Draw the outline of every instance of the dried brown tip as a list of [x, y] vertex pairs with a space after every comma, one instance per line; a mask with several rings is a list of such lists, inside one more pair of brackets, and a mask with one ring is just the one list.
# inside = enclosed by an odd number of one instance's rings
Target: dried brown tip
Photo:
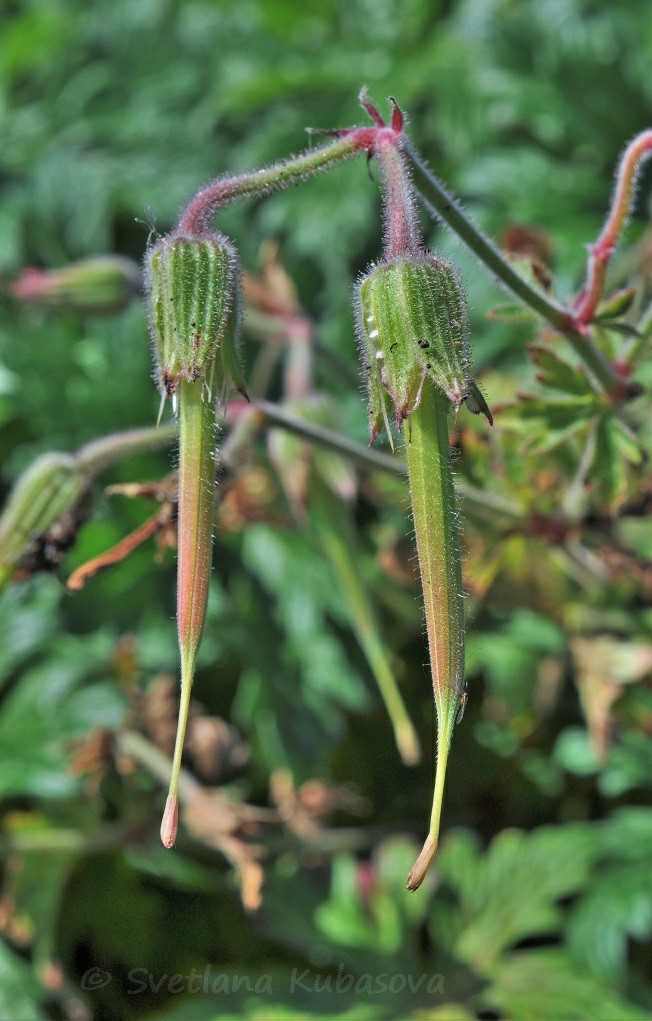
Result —
[[170, 793], [167, 798], [164, 812], [161, 824], [160, 834], [163, 845], [168, 849], [172, 848], [176, 840], [178, 825], [178, 800], [175, 794]]
[[437, 848], [437, 840], [431, 833], [426, 838], [423, 848], [409, 874], [406, 885], [408, 891], [416, 891], [421, 885], [427, 873], [434, 858]]

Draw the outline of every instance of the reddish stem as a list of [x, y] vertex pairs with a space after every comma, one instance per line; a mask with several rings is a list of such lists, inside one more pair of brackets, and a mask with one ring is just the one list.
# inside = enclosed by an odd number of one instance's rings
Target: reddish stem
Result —
[[404, 117], [393, 96], [389, 98], [392, 108], [391, 124], [386, 125], [375, 106], [371, 103], [364, 88], [360, 95], [361, 103], [376, 125], [368, 150], [369, 154], [376, 157], [381, 168], [383, 179], [383, 200], [385, 219], [385, 258], [390, 259], [402, 256], [418, 256], [422, 251], [422, 240], [417, 218], [415, 194], [402, 146]]
[[389, 260], [401, 257], [417, 257], [423, 253], [422, 237], [418, 222], [414, 190], [400, 142], [401, 136], [391, 129], [379, 132], [374, 152], [382, 171], [383, 185], [383, 200], [385, 223], [385, 235], [384, 256]]
[[629, 216], [633, 199], [637, 177], [642, 163], [652, 152], [652, 130], [646, 130], [635, 137], [625, 149], [618, 168], [615, 188], [609, 214], [602, 231], [595, 243], [590, 246], [586, 280], [576, 304], [576, 322], [584, 326], [592, 321], [603, 290], [608, 264]]
[[313, 132], [330, 136], [334, 140], [320, 149], [308, 150], [297, 156], [257, 171], [233, 177], [226, 177], [215, 180], [194, 195], [182, 213], [174, 233], [178, 236], [203, 236], [210, 232], [212, 219], [220, 209], [238, 199], [257, 194], [265, 195], [281, 188], [293, 181], [307, 178], [319, 170], [326, 169], [358, 152], [366, 152], [369, 156], [376, 155], [380, 138], [386, 136], [392, 139], [395, 145], [403, 126], [403, 115], [392, 98], [393, 108], [391, 126], [387, 125], [363, 88], [359, 101], [374, 123], [373, 127], [355, 127]]

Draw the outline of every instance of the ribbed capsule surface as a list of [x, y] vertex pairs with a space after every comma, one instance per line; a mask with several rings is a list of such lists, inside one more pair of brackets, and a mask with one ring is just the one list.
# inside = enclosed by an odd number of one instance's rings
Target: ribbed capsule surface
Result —
[[372, 435], [376, 435], [383, 423], [387, 394], [391, 398], [399, 425], [419, 404], [425, 378], [429, 377], [456, 407], [475, 392], [470, 371], [470, 350], [468, 340], [468, 317], [464, 292], [456, 272], [448, 263], [429, 253], [420, 256], [380, 263], [364, 278], [360, 286], [359, 331], [369, 373], [370, 414]]
[[0, 585], [29, 556], [35, 545], [57, 523], [69, 515], [78, 516], [82, 504], [88, 499], [90, 488], [88, 480], [70, 455], [52, 452], [43, 455], [21, 476], [12, 492], [0, 517]]
[[173, 393], [182, 379], [191, 382], [201, 377], [210, 381], [215, 363], [215, 357], [225, 336], [235, 297], [237, 257], [230, 243], [221, 235], [204, 238], [164, 238], [148, 252], [148, 283], [152, 334], [159, 370], [159, 385], [164, 393]]

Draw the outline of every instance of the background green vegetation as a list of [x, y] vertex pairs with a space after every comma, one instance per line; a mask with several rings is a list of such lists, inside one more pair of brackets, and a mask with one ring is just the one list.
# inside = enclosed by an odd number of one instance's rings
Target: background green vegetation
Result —
[[[175, 852], [163, 852], [156, 836], [164, 786], [110, 736], [145, 729], [142, 693], [176, 670], [173, 554], [156, 563], [149, 545], [71, 598], [55, 578], [40, 574], [4, 589], [0, 610], [0, 794], [3, 799], [0, 1018], [328, 1018], [649, 1018], [652, 996], [644, 965], [652, 924], [651, 750], [649, 558], [652, 554], [647, 466], [605, 420], [551, 407], [524, 345], [535, 338], [535, 321], [486, 319], [505, 297], [453, 239], [430, 225], [430, 241], [457, 261], [468, 285], [476, 366], [497, 419], [494, 432], [462, 412], [457, 437], [461, 477], [521, 507], [520, 524], [507, 526], [468, 505], [465, 535], [469, 620], [469, 705], [454, 740], [444, 812], [444, 842], [430, 881], [416, 896], [404, 894], [405, 876], [424, 831], [431, 786], [434, 726], [403, 481], [378, 472], [361, 475], [343, 522], [339, 500], [329, 526], [364, 580], [425, 753], [419, 767], [403, 766], [326, 550], [329, 525], [313, 473], [302, 492], [309, 512], [296, 515], [286, 496], [298, 450], [255, 440], [229, 481], [218, 527], [209, 617], [195, 689], [204, 712], [236, 725], [251, 756], [247, 765], [205, 773], [238, 803], [280, 804], [286, 824], [245, 828], [244, 838], [266, 849], [262, 907], [245, 912], [237, 880], [205, 818], [183, 826]], [[105, 251], [142, 259], [148, 228], [135, 221], [149, 205], [162, 232], [195, 186], [217, 173], [247, 169], [305, 147], [304, 129], [360, 122], [355, 96], [364, 82], [378, 101], [393, 93], [410, 115], [414, 140], [486, 230], [499, 237], [513, 223], [539, 227], [561, 298], [580, 287], [587, 243], [599, 232], [617, 156], [630, 135], [652, 124], [652, 21], [639, 1], [541, 0], [404, 0], [177, 2], [158, 0], [6, 0], [0, 51], [0, 272], [8, 282], [26, 266], [52, 267]], [[157, 411], [143, 303], [110, 317], [44, 312], [6, 298], [0, 309], [0, 436], [3, 491], [43, 450], [73, 450], [93, 437], [154, 421]], [[378, 195], [361, 160], [267, 201], [235, 207], [219, 219], [254, 273], [263, 241], [278, 240], [283, 264], [323, 347], [340, 359], [316, 357], [316, 388], [330, 397], [331, 426], [364, 443], [367, 417], [358, 388], [351, 297], [353, 279], [381, 250]], [[151, 513], [151, 505], [117, 496], [99, 500], [62, 573], [112, 545]], [[649, 190], [645, 174], [627, 244], [614, 266], [613, 284], [634, 283], [639, 318], [650, 293]], [[284, 350], [261, 329], [245, 337], [245, 359], [255, 395], [282, 399]], [[124, 460], [103, 483], [163, 478], [170, 459], [163, 453]], [[649, 407], [641, 397], [626, 412], [644, 450], [650, 447]], [[592, 428], [596, 449], [587, 484], [576, 472]], [[533, 523], [564, 511], [573, 525], [563, 536]], [[187, 976], [209, 966], [208, 986], [189, 991]], [[251, 988], [233, 991], [233, 976], [249, 976]], [[309, 973], [292, 993], [292, 969]], [[644, 362], [635, 378], [652, 383]]]

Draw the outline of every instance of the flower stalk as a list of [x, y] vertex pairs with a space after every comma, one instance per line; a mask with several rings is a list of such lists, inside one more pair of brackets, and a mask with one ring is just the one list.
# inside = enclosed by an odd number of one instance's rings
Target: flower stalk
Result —
[[652, 130], [647, 130], [634, 137], [625, 149], [618, 168], [615, 187], [609, 214], [602, 230], [596, 242], [590, 246], [586, 280], [576, 304], [575, 315], [580, 323], [586, 325], [592, 321], [603, 291], [608, 265], [619, 238], [627, 223], [634, 197], [637, 178], [642, 164], [652, 153]]
[[177, 231], [180, 235], [204, 235], [210, 230], [211, 222], [218, 210], [237, 200], [257, 195], [267, 195], [292, 183], [309, 178], [318, 171], [329, 169], [359, 151], [368, 149], [373, 135], [373, 129], [349, 128], [336, 132], [337, 137], [326, 145], [253, 172], [231, 177], [218, 178], [196, 193], [183, 211], [178, 222]]

